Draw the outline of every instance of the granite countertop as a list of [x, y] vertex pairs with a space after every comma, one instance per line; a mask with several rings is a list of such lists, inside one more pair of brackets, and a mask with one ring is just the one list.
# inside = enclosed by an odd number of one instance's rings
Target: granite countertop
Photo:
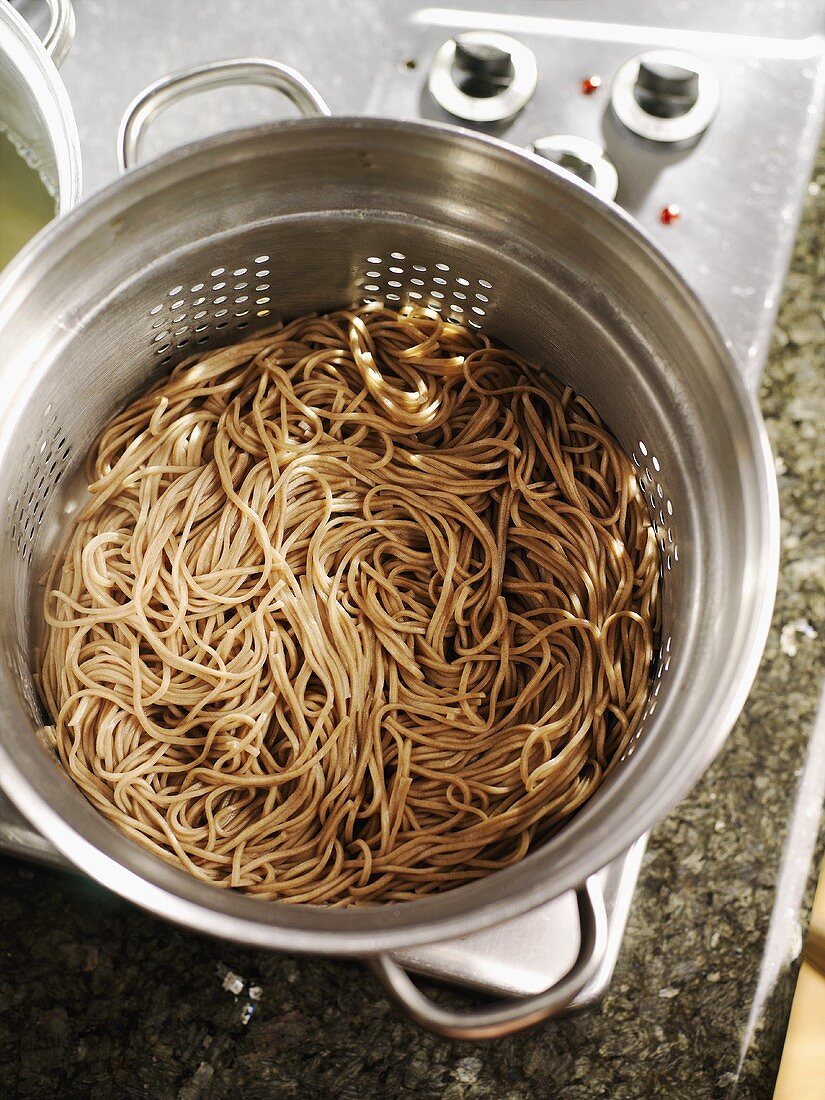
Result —
[[782, 1047], [814, 876], [825, 840], [821, 827], [811, 860], [821, 804], [824, 752], [809, 749], [821, 685], [825, 639], [825, 372], [825, 154], [822, 150], [809, 192], [761, 395], [777, 460], [783, 517], [783, 552], [777, 606], [767, 651], [749, 702], [723, 753], [698, 787], [652, 834], [615, 976], [601, 1005], [517, 1036], [485, 1044], [458, 1044], [428, 1035], [395, 1013], [371, 975], [358, 964], [272, 955], [202, 938], [156, 921], [79, 876], [0, 860], [0, 1095], [9, 1097], [170, 1098], [367, 1098], [442, 1097], [448, 1100], [647, 1098], [770, 1098]]

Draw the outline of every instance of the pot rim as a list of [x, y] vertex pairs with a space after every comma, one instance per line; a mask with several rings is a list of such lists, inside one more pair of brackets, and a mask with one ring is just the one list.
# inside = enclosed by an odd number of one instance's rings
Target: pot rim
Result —
[[[353, 956], [399, 949], [457, 937], [514, 918], [575, 888], [630, 847], [684, 797], [717, 754], [746, 700], [762, 653], [772, 613], [779, 558], [779, 521], [777, 485], [766, 430], [756, 401], [733, 362], [720, 333], [700, 301], [646, 233], [624, 211], [599, 199], [587, 186], [535, 156], [497, 139], [441, 123], [364, 118], [335, 117], [268, 124], [224, 134], [188, 145], [136, 169], [86, 200], [78, 209], [39, 236], [0, 278], [0, 332], [27, 273], [48, 262], [52, 249], [71, 250], [73, 240], [94, 232], [95, 225], [127, 210], [131, 202], [154, 188], [162, 191], [166, 176], [185, 177], [218, 153], [241, 158], [275, 130], [374, 130], [407, 140], [419, 133], [432, 140], [482, 146], [487, 156], [505, 158], [542, 181], [574, 195], [588, 216], [610, 223], [621, 231], [627, 247], [634, 248], [689, 310], [715, 354], [727, 367], [722, 401], [731, 402], [748, 438], [749, 450], [740, 460], [754, 465], [754, 530], [749, 531], [749, 552], [755, 574], [741, 647], [731, 676], [721, 681], [707, 699], [706, 711], [714, 717], [680, 760], [685, 766], [669, 778], [667, 789], [650, 792], [641, 800], [627, 799], [627, 775], [613, 774], [629, 808], [619, 827], [592, 830], [586, 865], [554, 869], [543, 845], [517, 864], [449, 892], [419, 900], [360, 909], [333, 910], [258, 900], [235, 893], [230, 914], [219, 907], [226, 894], [132, 845], [128, 867], [98, 847], [65, 820], [18, 769], [4, 745], [0, 744], [0, 783], [21, 811], [73, 862], [99, 881], [159, 916], [206, 933], [258, 947]], [[566, 835], [583, 819], [576, 817], [559, 835]]]

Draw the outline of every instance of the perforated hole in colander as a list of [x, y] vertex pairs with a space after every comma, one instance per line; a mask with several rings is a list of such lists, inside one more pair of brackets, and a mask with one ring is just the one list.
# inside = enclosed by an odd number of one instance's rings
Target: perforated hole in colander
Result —
[[[631, 459], [635, 468], [638, 489], [648, 506], [652, 527], [660, 552], [660, 575], [663, 591], [666, 583], [666, 575], [672, 571], [679, 560], [679, 552], [674, 533], [674, 507], [665, 487], [663, 464], [646, 441], [639, 439], [631, 453]], [[623, 753], [623, 759], [631, 756], [639, 739], [643, 736], [648, 719], [654, 715], [658, 704], [663, 678], [669, 671], [671, 661], [672, 635], [668, 633], [663, 636], [654, 659], [654, 669], [649, 697], [639, 725], [630, 744]]]
[[188, 291], [181, 285], [171, 287], [160, 295], [162, 299], [147, 310], [150, 319], [149, 336], [150, 348], [163, 367], [173, 361], [170, 352], [182, 350], [193, 344], [206, 344], [210, 337], [210, 329], [223, 334], [228, 329], [244, 330], [249, 326], [253, 308], [256, 317], [270, 316], [271, 297], [262, 294], [271, 288], [269, 283], [259, 282], [254, 285], [255, 298], [253, 294], [252, 277], [264, 280], [270, 273], [269, 267], [260, 266], [269, 263], [269, 254], [259, 254], [244, 264], [229, 268], [222, 266], [212, 268], [189, 286]]
[[[358, 282], [366, 301], [385, 301], [393, 305], [406, 303], [426, 306], [439, 312], [448, 319], [479, 329], [487, 312], [482, 303], [487, 304], [491, 299], [483, 291], [493, 289], [489, 280], [472, 280], [468, 273], [456, 274], [449, 264], [441, 260], [428, 265], [409, 258], [406, 254], [396, 251], [386, 256], [372, 255], [364, 258]], [[476, 286], [483, 287], [482, 291], [475, 291]]]
[[49, 404], [44, 411], [41, 429], [36, 441], [27, 448], [18, 465], [20, 475], [9, 496], [9, 508], [7, 524], [12, 541], [24, 563], [31, 564], [35, 537], [44, 520], [48, 499], [64, 474], [71, 455], [71, 448], [60, 426], [54, 408]]

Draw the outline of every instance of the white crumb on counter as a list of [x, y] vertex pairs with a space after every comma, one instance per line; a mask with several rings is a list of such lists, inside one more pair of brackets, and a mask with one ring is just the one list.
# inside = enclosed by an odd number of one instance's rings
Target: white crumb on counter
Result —
[[806, 619], [798, 619], [783, 625], [780, 635], [780, 648], [784, 654], [790, 657], [795, 657], [799, 650], [798, 639], [802, 637], [810, 641], [817, 637], [817, 632]]
[[242, 992], [244, 985], [244, 979], [240, 976], [229, 970], [224, 977], [222, 983], [224, 990], [231, 993], [236, 997]]

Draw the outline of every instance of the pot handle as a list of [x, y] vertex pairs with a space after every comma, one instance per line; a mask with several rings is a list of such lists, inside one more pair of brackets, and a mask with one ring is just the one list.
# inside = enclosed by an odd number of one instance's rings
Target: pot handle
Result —
[[263, 85], [280, 92], [298, 107], [304, 117], [328, 116], [330, 111], [320, 94], [294, 69], [269, 60], [257, 58], [240, 58], [205, 63], [164, 77], [145, 88], [130, 104], [122, 120], [118, 136], [118, 165], [121, 173], [135, 165], [140, 158], [141, 144], [147, 127], [158, 114], [172, 104], [200, 91], [234, 85]]
[[510, 1001], [500, 1001], [478, 1009], [456, 1010], [437, 1004], [428, 998], [413, 982], [406, 971], [387, 953], [380, 954], [370, 960], [370, 965], [390, 995], [416, 1023], [446, 1038], [475, 1040], [501, 1037], [533, 1025], [565, 1010], [595, 974], [603, 958], [607, 942], [607, 918], [604, 900], [598, 878], [592, 875], [577, 892], [581, 940], [578, 958], [569, 972], [551, 988], [539, 994]]
[[71, 0], [46, 0], [50, 13], [50, 19], [48, 28], [42, 39], [42, 44], [55, 66], [59, 67], [68, 53], [74, 37], [76, 27], [75, 14]]

